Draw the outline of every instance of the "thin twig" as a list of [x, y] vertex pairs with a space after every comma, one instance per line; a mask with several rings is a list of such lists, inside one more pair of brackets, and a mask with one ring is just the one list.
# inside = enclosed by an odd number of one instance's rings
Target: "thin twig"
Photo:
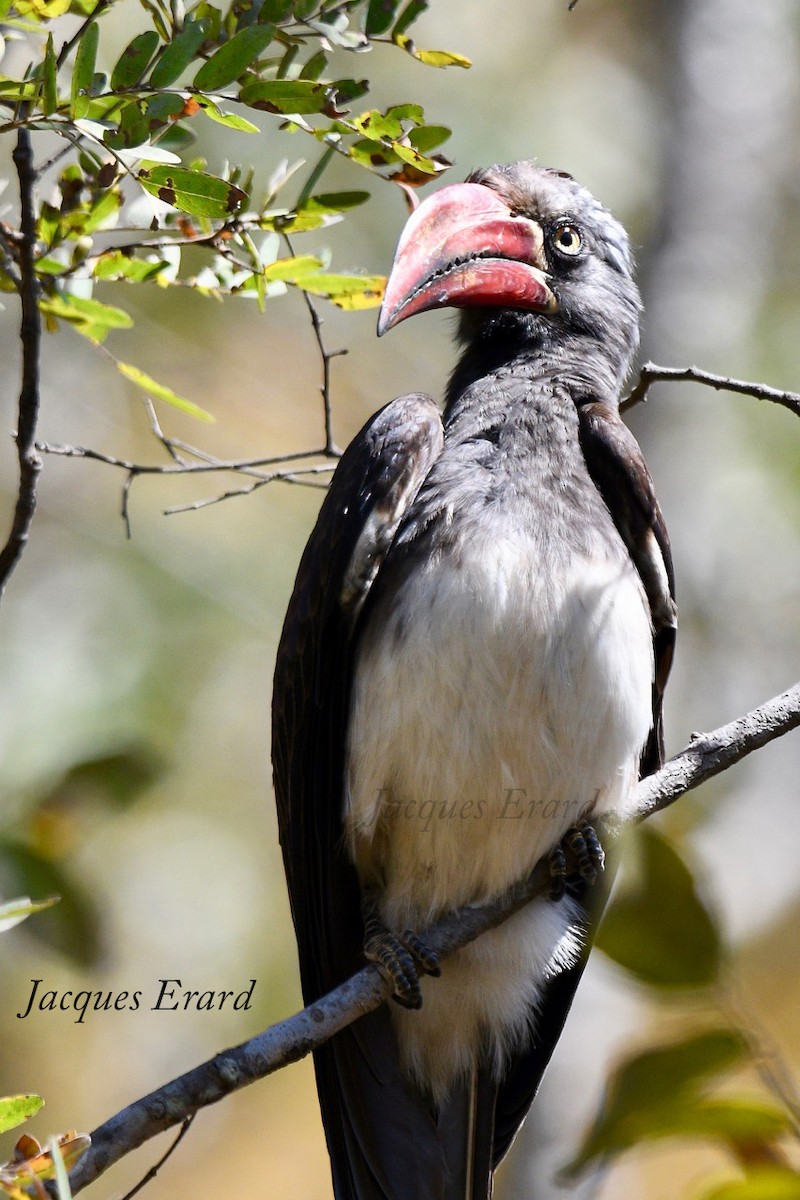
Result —
[[230, 489], [220, 494], [164, 509], [164, 515], [169, 516], [191, 511], [197, 511], [229, 499], [250, 495], [261, 488], [273, 482], [279, 482], [314, 487], [326, 487], [315, 482], [313, 478], [306, 478], [332, 472], [335, 468], [335, 463], [325, 463], [302, 468], [290, 468], [276, 471], [260, 476], [250, 484], [237, 489]]
[[35, 270], [36, 227], [35, 198], [36, 173], [34, 168], [32, 144], [27, 128], [19, 128], [13, 159], [19, 180], [20, 200], [20, 227], [21, 239], [18, 246], [21, 310], [22, 381], [19, 400], [16, 439], [19, 464], [19, 485], [12, 524], [8, 539], [0, 554], [0, 597], [26, 545], [36, 506], [38, 477], [41, 469], [41, 460], [36, 450], [35, 438], [40, 402], [39, 387], [41, 320], [38, 305], [39, 288]]
[[149, 1183], [157, 1177], [159, 1171], [177, 1149], [180, 1143], [188, 1132], [197, 1114], [193, 1113], [185, 1118], [177, 1135], [167, 1150], [156, 1163], [152, 1166], [138, 1183], [122, 1197], [122, 1200], [131, 1200]]
[[648, 362], [642, 366], [638, 382], [629, 395], [620, 405], [620, 411], [624, 412], [640, 402], [646, 400], [649, 387], [656, 382], [693, 382], [708, 386], [716, 390], [724, 390], [753, 397], [757, 399], [770, 401], [785, 407], [800, 417], [800, 394], [794, 392], [781, 390], [762, 384], [739, 380], [702, 370], [692, 366], [684, 368], [672, 368], [659, 366]]
[[[70, 1180], [74, 1194], [95, 1180], [110, 1166], [149, 1139], [180, 1122], [199, 1109], [309, 1054], [338, 1032], [387, 1000], [391, 986], [374, 965], [368, 965], [319, 1001], [235, 1048], [225, 1051], [122, 1110], [93, 1132], [91, 1148], [73, 1171]], [[636, 808], [629, 822], [597, 821], [604, 842], [614, 842], [630, 823], [643, 820], [674, 802], [679, 797], [768, 742], [800, 726], [800, 683], [739, 719], [708, 734], [694, 736], [690, 745], [656, 774], [640, 783]], [[424, 940], [442, 959], [502, 922], [534, 898], [547, 893], [553, 884], [547, 858], [539, 862], [527, 879], [499, 899], [482, 906], [468, 907], [448, 916], [421, 934]]]
[[[187, 443], [167, 437], [160, 428], [152, 403], [148, 401], [148, 414], [154, 434], [172, 460], [169, 464], [150, 464], [138, 463], [86, 447], [50, 443], [41, 441], [36, 443], [36, 449], [45, 454], [98, 461], [126, 472], [121, 494], [120, 515], [124, 523], [127, 537], [131, 538], [130, 507], [130, 494], [134, 481], [140, 476], [171, 476], [229, 472], [252, 477], [254, 484], [165, 510], [165, 515], [198, 510], [237, 496], [248, 495], [266, 485], [275, 482], [314, 487], [322, 486], [307, 477], [333, 472], [336, 462], [330, 460], [320, 464], [298, 465], [311, 458], [328, 457], [324, 447], [247, 460], [221, 460]], [[197, 461], [187, 461], [186, 454], [192, 455]]]
[[92, 13], [85, 19], [72, 37], [63, 44], [56, 60], [56, 69], [60, 70], [66, 61], [72, 49], [78, 44], [90, 25], [94, 23], [105, 10], [110, 7], [114, 0], [99, 0]]
[[323, 454], [324, 450], [314, 449], [252, 459], [234, 460], [215, 459], [184, 443], [172, 442], [203, 461], [163, 464], [137, 463], [85, 447], [39, 441], [35, 444], [41, 453], [67, 457], [82, 458], [100, 462], [126, 471], [136, 475], [169, 475], [202, 474], [220, 471], [247, 473], [262, 468], [297, 461]]
[[[325, 442], [324, 453], [331, 457], [341, 457], [341, 452], [333, 438], [332, 419], [330, 363], [333, 359], [348, 354], [347, 348], [334, 351], [327, 350], [322, 333], [322, 320], [316, 306], [308, 293], [301, 288], [303, 298], [310, 316], [314, 336], [321, 356], [323, 373], [323, 381], [320, 389], [323, 403], [323, 411]], [[290, 238], [283, 234], [290, 255], [294, 256], [294, 251]]]

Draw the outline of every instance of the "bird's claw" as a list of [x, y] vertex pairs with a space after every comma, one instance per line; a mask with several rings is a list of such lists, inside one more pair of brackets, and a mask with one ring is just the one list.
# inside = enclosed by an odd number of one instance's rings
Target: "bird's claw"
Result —
[[441, 973], [438, 955], [412, 931], [408, 930], [395, 934], [386, 927], [375, 910], [366, 913], [364, 952], [366, 959], [375, 963], [387, 974], [393, 985], [393, 999], [402, 1006], [411, 1009], [419, 1009], [422, 1004], [420, 977], [425, 974], [437, 976]]
[[563, 838], [549, 854], [549, 864], [552, 881], [550, 892], [551, 899], [558, 900], [564, 895], [568, 877], [575, 875], [588, 885], [593, 885], [604, 868], [605, 856], [599, 839], [593, 827], [586, 822], [568, 830]]

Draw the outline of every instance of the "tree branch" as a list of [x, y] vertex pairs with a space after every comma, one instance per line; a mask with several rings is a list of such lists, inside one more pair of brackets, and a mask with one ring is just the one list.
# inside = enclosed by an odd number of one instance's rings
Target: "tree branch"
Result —
[[0, 597], [26, 545], [36, 506], [38, 476], [41, 469], [41, 460], [36, 452], [35, 437], [40, 402], [39, 389], [39, 367], [41, 336], [41, 319], [38, 307], [39, 288], [35, 270], [36, 225], [35, 202], [36, 173], [29, 130], [20, 127], [13, 158], [19, 180], [20, 200], [20, 240], [17, 248], [21, 305], [22, 378], [18, 409], [18, 423], [15, 437], [19, 463], [19, 486], [10, 533], [0, 555]]
[[[329, 457], [338, 459], [341, 455], [341, 450], [337, 447], [333, 437], [332, 424], [332, 408], [330, 390], [330, 364], [333, 359], [348, 354], [347, 348], [336, 351], [327, 351], [322, 332], [322, 320], [315, 304], [308, 292], [301, 289], [303, 298], [310, 317], [313, 331], [322, 362], [323, 380], [321, 387], [325, 441], [324, 454]], [[289, 235], [283, 234], [290, 255], [294, 256], [294, 250]]]
[[662, 367], [649, 362], [643, 365], [640, 371], [639, 380], [627, 398], [620, 403], [620, 412], [626, 411], [638, 403], [646, 400], [650, 386], [656, 382], [693, 382], [708, 386], [716, 390], [724, 390], [753, 397], [757, 399], [771, 401], [787, 408], [800, 417], [800, 394], [770, 387], [766, 385], [733, 379], [693, 367], [679, 368]]
[[[83, 1189], [116, 1162], [149, 1139], [225, 1096], [303, 1057], [358, 1018], [380, 1006], [390, 996], [390, 985], [374, 965], [367, 966], [322, 999], [237, 1047], [225, 1051], [127, 1107], [93, 1132], [91, 1147], [69, 1177], [74, 1194]], [[694, 734], [689, 746], [667, 763], [660, 771], [639, 784], [636, 808], [628, 821], [605, 819], [596, 823], [606, 843], [615, 840], [627, 825], [645, 819], [768, 742], [800, 726], [800, 683], [740, 718], [707, 734]], [[552, 882], [547, 859], [542, 859], [524, 881], [490, 904], [461, 909], [422, 933], [423, 940], [443, 958], [498, 925], [534, 898], [548, 893]]]

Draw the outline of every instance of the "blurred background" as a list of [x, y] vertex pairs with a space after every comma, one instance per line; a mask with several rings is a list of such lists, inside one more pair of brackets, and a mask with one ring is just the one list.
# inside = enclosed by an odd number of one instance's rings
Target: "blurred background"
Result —
[[[65, 903], [49, 948], [26, 927], [4, 936], [0, 948], [0, 1092], [39, 1091], [48, 1102], [31, 1133], [90, 1129], [132, 1099], [299, 1007], [300, 994], [271, 793], [268, 718], [274, 653], [296, 566], [323, 493], [276, 483], [252, 495], [166, 518], [164, 508], [218, 495], [225, 480], [138, 478], [130, 494], [131, 540], [119, 516], [123, 474], [100, 464], [48, 457], [33, 536], [0, 610], [0, 832], [6, 860], [5, 895], [39, 862], [44, 892], [61, 872]], [[582, 0], [569, 12], [565, 0], [436, 0], [414, 29], [417, 44], [462, 52], [475, 62], [471, 70], [434, 71], [385, 46], [339, 72], [372, 78], [371, 105], [419, 100], [429, 120], [452, 126], [453, 181], [478, 164], [528, 157], [573, 173], [621, 217], [637, 246], [646, 305], [644, 357], [800, 389], [799, 11], [789, 0]], [[651, 467], [672, 538], [679, 588], [680, 640], [667, 703], [668, 751], [782, 690], [800, 675], [800, 462], [797, 419], [775, 405], [670, 383], [629, 418]], [[231, 458], [286, 452], [321, 444], [320, 361], [300, 293], [271, 301], [263, 315], [244, 299], [221, 304], [188, 292], [107, 284], [100, 298], [131, 308], [136, 326], [111, 338], [110, 349], [216, 414], [213, 428], [163, 410], [164, 431]], [[682, 841], [735, 952], [730, 969], [739, 1005], [791, 1072], [800, 1070], [799, 738], [770, 746], [658, 819]], [[497, 1185], [500, 1198], [681, 1196], [723, 1165], [718, 1152], [687, 1141], [637, 1150], [609, 1175], [562, 1187], [553, 1181], [597, 1105], [610, 1062], [680, 1021], [692, 999], [655, 1003], [598, 952], [592, 962], [542, 1093]], [[147, 1190], [150, 1197], [209, 1196], [234, 1186], [252, 1197], [328, 1200], [331, 1189], [310, 1064], [304, 1061], [199, 1116], [190, 1137]], [[333, 364], [334, 431], [343, 446], [372, 411], [403, 390], [441, 391], [454, 360], [451, 316], [430, 314], [376, 342], [374, 311], [346, 314], [324, 305], [326, 344], [349, 352]], [[41, 436], [145, 462], [161, 461], [143, 406], [103, 353], [65, 329], [45, 339]], [[370, 187], [374, 201], [341, 226], [297, 238], [300, 253], [331, 246], [334, 267], [386, 272], [406, 214], [402, 194], [347, 162], [326, 173], [325, 189]], [[213, 172], [223, 159], [255, 163], [262, 182], [282, 157], [309, 158], [314, 144], [271, 131], [261, 140], [214, 128], [201, 145]], [[35, 978], [46, 988], [144, 992], [139, 1012], [40, 1013], [18, 1020]], [[149, 1013], [163, 976], [194, 989], [244, 989], [257, 978], [250, 1012]], [[5, 430], [14, 428], [18, 375], [17, 308], [9, 296], [0, 318], [0, 396]], [[139, 4], [124, 0], [104, 22], [104, 49], [111, 57], [143, 24]], [[160, 1141], [132, 1157], [93, 1188], [97, 1194], [122, 1194], [156, 1158]], [[10, 438], [0, 442], [2, 524], [10, 520], [16, 473]], [[0, 144], [2, 176], [11, 179], [10, 144]]]

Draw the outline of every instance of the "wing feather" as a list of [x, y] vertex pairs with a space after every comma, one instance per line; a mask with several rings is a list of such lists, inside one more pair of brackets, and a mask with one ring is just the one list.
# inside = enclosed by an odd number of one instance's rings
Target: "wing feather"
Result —
[[[358, 636], [358, 616], [402, 517], [441, 450], [443, 437], [440, 414], [430, 397], [414, 394], [396, 399], [368, 421], [341, 458], [301, 561], [278, 649], [273, 692], [273, 766], [280, 835], [298, 945], [303, 994], [309, 1004], [363, 966], [363, 940], [358, 883], [342, 841], [344, 762], [354, 646]], [[388, 1011], [384, 1008], [336, 1037], [315, 1056], [318, 1088], [338, 1198], [347, 1200], [404, 1200], [389, 1181], [408, 1179], [408, 1195], [418, 1195], [413, 1175], [435, 1177], [425, 1155], [440, 1153], [430, 1139], [432, 1119], [394, 1065]], [[410, 1164], [405, 1140], [398, 1148], [381, 1143], [381, 1125], [373, 1119], [377, 1103], [389, 1103], [407, 1112], [410, 1135], [426, 1134], [429, 1148]]]
[[[579, 406], [579, 437], [587, 467], [642, 580], [651, 614], [655, 666], [652, 697], [652, 728], [640, 762], [640, 776], [649, 775], [663, 764], [664, 754], [662, 706], [664, 690], [672, 662], [677, 624], [674, 575], [668, 535], [649, 472], [636, 440], [613, 407], [592, 399]], [[547, 986], [535, 1019], [534, 1044], [512, 1062], [498, 1093], [495, 1116], [494, 1162], [496, 1166], [507, 1151], [528, 1110], [560, 1036], [591, 947], [613, 879], [614, 869], [610, 863], [602, 883], [577, 895], [586, 910], [584, 951], [572, 968], [555, 976]]]

